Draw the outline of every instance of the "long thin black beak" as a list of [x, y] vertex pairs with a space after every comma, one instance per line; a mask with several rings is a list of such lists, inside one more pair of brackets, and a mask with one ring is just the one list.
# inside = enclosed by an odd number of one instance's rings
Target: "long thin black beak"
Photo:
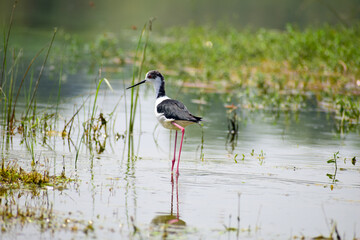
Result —
[[126, 89], [126, 90], [134, 87], [144, 83], [147, 81], [145, 80], [142, 81], [134, 85], [127, 88]]

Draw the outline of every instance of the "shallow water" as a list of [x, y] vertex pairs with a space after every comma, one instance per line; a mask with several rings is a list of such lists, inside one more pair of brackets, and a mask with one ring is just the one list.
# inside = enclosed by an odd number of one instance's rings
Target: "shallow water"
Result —
[[[80, 150], [79, 158], [75, 161], [76, 149], [80, 142], [81, 123], [87, 118], [94, 96], [90, 98], [86, 106], [76, 119], [71, 142], [58, 136], [47, 137], [46, 144], [38, 135], [35, 153], [36, 158], [53, 174], [59, 174], [65, 165], [66, 175], [78, 180], [63, 191], [46, 188], [38, 197], [27, 193], [15, 200], [21, 207], [52, 208], [59, 225], [56, 231], [44, 231], [35, 223], [21, 224], [16, 222], [0, 235], [0, 239], [52, 238], [56, 239], [94, 237], [100, 239], [129, 238], [164, 238], [206, 239], [235, 239], [239, 238], [274, 239], [304, 236], [308, 237], [327, 236], [331, 233], [332, 221], [336, 222], [339, 234], [346, 239], [360, 236], [360, 164], [351, 165], [351, 158], [355, 156], [359, 159], [360, 140], [358, 133], [339, 134], [336, 129], [336, 123], [331, 114], [312, 109], [304, 111], [277, 114], [271, 111], [252, 111], [237, 108], [239, 131], [233, 142], [229, 141], [227, 116], [222, 94], [210, 94], [206, 96], [208, 105], [197, 105], [192, 101], [200, 97], [195, 90], [182, 89], [182, 93], [176, 92], [178, 88], [168, 84], [169, 94], [184, 102], [193, 113], [204, 117], [203, 126], [193, 125], [186, 128], [184, 144], [181, 157], [179, 178], [172, 178], [170, 173], [174, 133], [158, 126], [153, 111], [154, 98], [152, 86], [140, 86], [140, 105], [136, 120], [133, 144], [136, 154], [134, 160], [128, 159], [127, 144], [123, 138], [116, 140], [115, 133], [124, 134], [126, 129], [126, 104], [128, 111], [130, 91], [124, 95], [123, 87], [131, 83], [117, 79], [110, 79], [114, 92], [109, 91], [104, 84], [98, 98], [97, 116], [101, 111], [107, 119], [117, 102], [116, 117], [108, 122], [108, 138], [101, 137], [105, 149], [98, 154], [99, 145], [91, 150], [83, 144]], [[82, 81], [80, 92], [67, 91], [60, 106], [61, 119], [68, 120], [95, 87], [90, 81]], [[2, 143], [3, 155], [8, 160], [15, 160], [26, 169], [30, 167], [31, 156], [23, 143], [21, 135], [17, 133], [8, 147]], [[334, 174], [334, 165], [326, 162], [339, 150], [338, 169], [335, 176], [338, 182], [334, 183], [326, 174]], [[176, 228], [160, 226], [154, 223], [171, 219], [168, 215], [178, 216], [180, 220]], [[82, 232], [91, 220], [95, 231], [86, 233]], [[77, 89], [68, 82], [63, 89]], [[38, 103], [40, 113], [48, 105]], [[63, 124], [61, 120], [56, 130], [61, 131]], [[79, 230], [71, 230], [75, 225]], [[8, 196], [2, 196], [3, 202]]]

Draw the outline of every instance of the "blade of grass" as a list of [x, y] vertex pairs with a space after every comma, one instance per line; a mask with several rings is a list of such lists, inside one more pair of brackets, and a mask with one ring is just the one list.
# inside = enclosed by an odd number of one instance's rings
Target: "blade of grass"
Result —
[[9, 28], [8, 30], [6, 40], [4, 35], [4, 52], [3, 63], [1, 77], [0, 85], [0, 89], [4, 88], [3, 87], [4, 79], [4, 75], [6, 66], [7, 52], [10, 35], [12, 27], [13, 19], [14, 12], [17, 4], [17, 1], [14, 1], [14, 2], [10, 17]]
[[[132, 142], [132, 137], [135, 120], [137, 106], [139, 99], [139, 88], [133, 89], [135, 88], [132, 88], [131, 93], [131, 99], [130, 112], [129, 125], [128, 132], [129, 136], [128, 141], [129, 146], [128, 148], [129, 150], [128, 155], [129, 159], [133, 154], [133, 146], [130, 146], [133, 141]], [[140, 35], [137, 47], [135, 54], [135, 57], [134, 62], [136, 62], [139, 50], [140, 50], [141, 45], [144, 34], [145, 34], [145, 38], [144, 45], [142, 52], [141, 60], [137, 76], [138, 80], [140, 81], [142, 73], [143, 66], [145, 61], [146, 51], [149, 39], [149, 34], [152, 28], [152, 23], [153, 19], [150, 19], [148, 23], [145, 24]], [[135, 82], [136, 68], [135, 69], [135, 65], [133, 69], [133, 73], [132, 86]], [[136, 91], [135, 98], [134, 96], [134, 92]]]
[[[66, 133], [66, 129], [71, 122], [73, 122], [73, 121], [75, 117], [80, 111], [83, 107], [84, 105], [87, 101], [90, 96], [90, 94], [84, 101], [80, 107], [79, 107], [75, 113], [71, 118], [65, 125], [62, 132], [64, 133], [62, 134]], [[69, 129], [69, 133], [70, 135], [70, 131]]]
[[[103, 81], [105, 81], [109, 88], [112, 90], [112, 88], [110, 84], [106, 78], [101, 78], [97, 86], [97, 89], [95, 93], [94, 103], [93, 103], [91, 115], [89, 125], [89, 129], [87, 134], [88, 138], [88, 139], [92, 139], [90, 137], [92, 129], [93, 129], [94, 120], [96, 111], [96, 104], [100, 87]], [[99, 70], [99, 77], [101, 77], [101, 67]]]
[[[10, 79], [10, 82], [8, 90], [8, 94], [7, 109], [7, 123], [8, 129], [10, 132], [9, 124], [10, 120], [10, 116], [12, 104], [13, 95], [14, 83], [14, 79], [15, 77], [13, 69], [15, 69], [12, 67]], [[15, 50], [13, 50], [13, 67], [16, 63]]]
[[[138, 96], [139, 90], [139, 88], [132, 88], [131, 91], [131, 101], [130, 108], [129, 127], [129, 131], [128, 132], [130, 136], [133, 132], [133, 120], [135, 117], [135, 110], [134, 110], [137, 97], [135, 100], [134, 97], [134, 93], [136, 90], [136, 96]], [[134, 58], [134, 62], [136, 62], [138, 53], [140, 48], [143, 36], [146, 29], [147, 23], [146, 23], [143, 28], [140, 35], [136, 50]], [[131, 86], [135, 84], [135, 77], [136, 69], [134, 65], [133, 70], [133, 74]]]
[[30, 62], [26, 70], [20, 83], [20, 85], [18, 89], [17, 94], [14, 101], [12, 115], [10, 120], [10, 124], [12, 124], [15, 118], [15, 111], [18, 98], [22, 87], [26, 77], [33, 63], [41, 53], [44, 49], [43, 47], [42, 50], [41, 48]]
[[[133, 89], [135, 88], [132, 88], [131, 93], [130, 114], [129, 120], [128, 137], [128, 161], [130, 160], [132, 155], [134, 151], [133, 146], [133, 131], [135, 118], [136, 108], [137, 103], [139, 95], [139, 88]], [[143, 36], [146, 30], [147, 24], [148, 23], [146, 23], [143, 28], [140, 35], [137, 47], [134, 58], [134, 62], [136, 63], [138, 54], [142, 41]], [[133, 69], [132, 86], [135, 82], [136, 68], [134, 65]], [[134, 94], [136, 90], [135, 98], [134, 99]]]
[[113, 92], [113, 89], [109, 81], [105, 78], [103, 78], [103, 79], [111, 91]]
[[54, 126], [55, 127], [57, 123], [58, 117], [59, 106], [60, 102], [61, 88], [62, 77], [63, 69], [63, 56], [62, 56], [60, 68], [59, 79], [58, 92], [57, 96], [56, 109], [55, 119]]
[[50, 43], [46, 56], [43, 63], [37, 80], [35, 86], [33, 93], [31, 98], [25, 115], [25, 119], [26, 119], [33, 101], [34, 101], [35, 96], [39, 85], [42, 74], [45, 68], [45, 66], [47, 62], [48, 57], [50, 53], [51, 48], [55, 38], [57, 32], [57, 28], [54, 28], [54, 32], [51, 40]]

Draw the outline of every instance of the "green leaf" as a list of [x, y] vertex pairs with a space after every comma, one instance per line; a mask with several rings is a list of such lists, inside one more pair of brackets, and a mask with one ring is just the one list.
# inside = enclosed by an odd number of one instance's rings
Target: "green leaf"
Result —
[[104, 80], [107, 85], [112, 92], [113, 92], [113, 89], [109, 81], [105, 78], [101, 79]]

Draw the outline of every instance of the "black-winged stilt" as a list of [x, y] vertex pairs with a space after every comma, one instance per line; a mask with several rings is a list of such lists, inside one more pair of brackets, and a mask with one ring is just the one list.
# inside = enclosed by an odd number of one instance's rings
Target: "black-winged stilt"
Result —
[[159, 71], [152, 70], [147, 73], [144, 80], [134, 85], [127, 88], [129, 89], [144, 83], [149, 82], [153, 83], [156, 92], [155, 111], [156, 118], [160, 122], [162, 126], [168, 129], [176, 130], [175, 138], [174, 153], [174, 157], [172, 161], [172, 173], [174, 167], [176, 154], [177, 132], [179, 130], [181, 130], [182, 134], [179, 152], [176, 174], [179, 175], [179, 165], [181, 152], [185, 130], [185, 127], [191, 124], [198, 123], [201, 121], [201, 117], [197, 117], [190, 113], [184, 104], [179, 101], [171, 99], [165, 95], [165, 83], [164, 78]]

